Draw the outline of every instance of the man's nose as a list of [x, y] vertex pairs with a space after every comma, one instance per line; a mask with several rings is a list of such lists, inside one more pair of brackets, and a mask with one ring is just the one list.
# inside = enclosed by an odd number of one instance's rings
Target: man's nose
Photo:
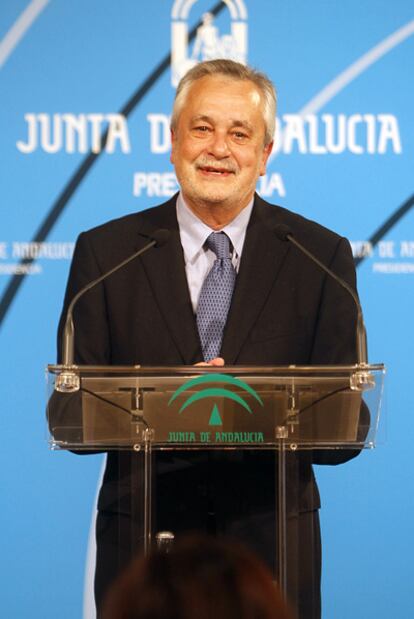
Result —
[[211, 136], [211, 141], [209, 145], [209, 152], [217, 158], [221, 158], [229, 156], [230, 152], [228, 141], [228, 135], [220, 132], [216, 132]]

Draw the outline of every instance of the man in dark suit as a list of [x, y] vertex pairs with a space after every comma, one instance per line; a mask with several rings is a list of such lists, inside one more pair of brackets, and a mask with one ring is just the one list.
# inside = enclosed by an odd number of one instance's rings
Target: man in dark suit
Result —
[[[355, 273], [349, 243], [332, 232], [282, 208], [267, 204], [254, 193], [258, 176], [264, 174], [274, 132], [275, 96], [271, 82], [263, 75], [231, 61], [221, 60], [198, 64], [183, 79], [178, 88], [172, 118], [172, 159], [181, 188], [180, 194], [163, 205], [113, 221], [80, 235], [76, 246], [65, 299], [65, 308], [79, 289], [145, 245], [155, 230], [165, 227], [171, 231], [169, 242], [137, 259], [85, 295], [75, 307], [76, 359], [78, 364], [151, 365], [174, 365], [204, 362], [218, 366], [225, 364], [262, 365], [354, 363], [355, 359], [355, 309], [351, 297], [302, 254], [274, 234], [277, 224], [288, 225], [297, 239], [305, 244], [320, 260], [355, 288]], [[185, 452], [157, 454], [157, 529], [218, 531], [238, 537], [257, 550], [270, 564], [274, 553], [275, 455], [262, 452], [195, 454]], [[320, 617], [320, 547], [318, 518], [319, 498], [311, 463], [337, 464], [354, 456], [356, 452], [310, 452], [290, 456], [288, 467], [289, 543], [298, 550], [290, 566], [290, 592], [301, 618]], [[106, 469], [98, 503], [96, 595], [98, 609], [109, 584], [128, 561], [134, 548], [132, 506], [140, 465], [138, 455], [127, 452], [108, 452]], [[216, 356], [208, 356], [197, 323], [203, 284], [217, 256], [206, 245], [207, 236], [224, 231], [229, 244], [232, 267], [237, 277]]]

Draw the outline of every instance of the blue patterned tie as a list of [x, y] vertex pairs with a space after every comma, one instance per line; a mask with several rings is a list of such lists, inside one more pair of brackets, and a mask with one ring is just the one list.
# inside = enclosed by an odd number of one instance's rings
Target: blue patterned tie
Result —
[[210, 233], [206, 241], [207, 247], [213, 251], [217, 257], [201, 288], [197, 311], [197, 324], [201, 342], [204, 360], [208, 361], [218, 356], [220, 352], [223, 334], [230, 305], [236, 277], [236, 272], [231, 261], [230, 250], [230, 242], [228, 237], [224, 232]]

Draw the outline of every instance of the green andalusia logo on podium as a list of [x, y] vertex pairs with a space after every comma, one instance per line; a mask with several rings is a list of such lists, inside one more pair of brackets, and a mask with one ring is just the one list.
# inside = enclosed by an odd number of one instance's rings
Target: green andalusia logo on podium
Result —
[[[224, 374], [215, 374], [213, 375], [204, 375], [191, 379], [179, 387], [173, 394], [168, 403], [168, 407], [182, 394], [197, 387], [203, 386], [204, 388], [192, 393], [182, 405], [179, 410], [180, 414], [193, 404], [207, 398], [225, 398], [233, 401], [237, 403], [251, 414], [253, 413], [251, 407], [241, 395], [230, 389], [225, 386], [231, 386], [247, 393], [251, 396], [263, 407], [263, 401], [254, 389], [249, 385], [236, 377]], [[218, 405], [214, 401], [209, 421], [209, 426], [222, 426], [222, 420]], [[223, 386], [216, 386], [220, 384]]]

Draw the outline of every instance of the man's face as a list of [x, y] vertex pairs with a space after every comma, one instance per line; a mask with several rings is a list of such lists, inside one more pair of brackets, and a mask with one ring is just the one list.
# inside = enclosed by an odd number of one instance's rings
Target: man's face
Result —
[[265, 173], [266, 162], [271, 150], [272, 144], [264, 146], [265, 125], [263, 115], [263, 102], [261, 93], [251, 81], [234, 80], [221, 76], [206, 76], [196, 81], [190, 88], [175, 129], [172, 133], [172, 144], [171, 159], [186, 202], [197, 212], [204, 207], [220, 206], [236, 214], [249, 203], [253, 195], [258, 177]]

